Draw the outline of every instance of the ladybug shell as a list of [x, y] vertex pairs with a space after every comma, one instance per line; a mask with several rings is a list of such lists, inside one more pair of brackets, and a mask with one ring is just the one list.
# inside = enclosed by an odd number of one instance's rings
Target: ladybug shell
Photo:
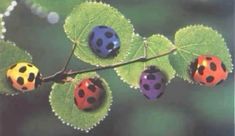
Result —
[[142, 72], [142, 73], [140, 77], [140, 81], [139, 83], [142, 94], [148, 99], [150, 100], [154, 100], [161, 97], [163, 94], [165, 90], [166, 84], [166, 78], [164, 74], [158, 69], [157, 70], [155, 66], [151, 66]]
[[101, 104], [103, 97], [104, 93], [104, 89], [102, 83], [101, 83], [102, 81], [97, 78], [86, 78], [88, 79], [83, 79], [79, 84], [75, 86], [74, 93], [74, 101], [77, 107], [81, 110], [85, 110], [87, 111], [95, 109]]
[[90, 33], [89, 38], [89, 45], [93, 52], [98, 56], [104, 58], [108, 58], [116, 56], [118, 54], [120, 46], [120, 41], [119, 37], [115, 31], [110, 27], [106, 26], [95, 26]]
[[21, 63], [17, 63], [9, 67], [6, 72], [6, 77], [8, 81], [11, 86], [12, 87], [16, 90], [23, 92], [31, 91], [38, 87], [41, 83], [41, 75], [38, 68], [33, 65], [33, 64], [25, 62], [19, 62]]
[[194, 80], [195, 81], [203, 85], [211, 87], [219, 84], [225, 80], [226, 80], [227, 76], [228, 76], [228, 72], [225, 66], [221, 60], [218, 57], [214, 56], [205, 55], [201, 55], [192, 63], [191, 67], [192, 71], [191, 73]]

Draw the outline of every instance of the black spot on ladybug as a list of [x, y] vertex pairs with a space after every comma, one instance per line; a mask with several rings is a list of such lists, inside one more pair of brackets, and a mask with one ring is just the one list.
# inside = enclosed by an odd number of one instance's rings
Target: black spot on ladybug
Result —
[[97, 91], [96, 90], [95, 86], [91, 84], [89, 84], [88, 87], [89, 90], [93, 92]]
[[89, 104], [92, 104], [97, 100], [93, 97], [89, 97], [88, 96], [87, 101]]
[[78, 105], [75, 97], [74, 96], [74, 101], [75, 105]]
[[103, 40], [99, 38], [98, 40], [97, 38], [96, 45], [99, 47], [101, 47], [103, 43]]
[[99, 28], [104, 29], [105, 28], [109, 28], [106, 26], [99, 26]]
[[17, 64], [15, 64], [11, 66], [10, 69], [14, 69], [12, 68], [16, 67]]
[[200, 66], [198, 69], [198, 73], [201, 75], [203, 75], [203, 72], [205, 68], [204, 66]]
[[112, 42], [108, 44], [106, 48], [108, 50], [113, 49], [114, 48], [114, 44]]
[[221, 85], [219, 84], [223, 83], [224, 80], [220, 80], [216, 85]]
[[78, 92], [78, 96], [82, 98], [82, 96], [83, 98], [85, 94], [83, 89], [80, 89]]
[[161, 84], [160, 83], [156, 83], [154, 86], [155, 89], [157, 90], [161, 88]]
[[226, 68], [224, 64], [225, 63], [221, 63], [221, 66], [224, 72], [226, 72]]
[[215, 63], [213, 62], [210, 63], [210, 68], [212, 71], [216, 71], [217, 68]]
[[22, 87], [22, 90], [27, 90], [29, 88], [25, 87]]
[[10, 83], [12, 86], [13, 82], [11, 78], [12, 77], [9, 77], [7, 78], [9, 83]]
[[148, 76], [147, 74], [147, 79], [150, 80], [155, 80], [156, 79], [155, 75], [151, 74], [149, 74]]
[[198, 59], [195, 59], [195, 61], [191, 63], [190, 67], [192, 76], [194, 76], [195, 72], [196, 72], [198, 63]]
[[20, 73], [24, 73], [26, 70], [26, 66], [24, 66], [20, 68], [19, 71]]
[[24, 79], [22, 77], [18, 77], [17, 79], [17, 83], [21, 85], [25, 84], [24, 83]]
[[26, 64], [30, 67], [34, 67], [30, 64]]
[[105, 31], [105, 35], [108, 39], [109, 38], [113, 37], [113, 33], [108, 31], [106, 33]]
[[206, 79], [207, 82], [210, 83], [214, 80], [214, 77], [212, 76], [208, 76]]
[[158, 98], [162, 97], [164, 93], [165, 92], [161, 92], [157, 97]]
[[212, 60], [212, 58], [210, 57], [206, 57], [207, 60]]
[[90, 35], [89, 40], [93, 40], [94, 38], [95, 33], [93, 31]]
[[41, 79], [41, 75], [39, 71], [36, 77], [35, 84], [35, 88], [36, 88], [40, 85], [41, 85], [42, 80]]
[[30, 73], [28, 79], [29, 83], [30, 82], [34, 81], [35, 77], [34, 73]]
[[143, 87], [144, 89], [148, 91], [150, 88], [148, 84], [144, 84]]
[[145, 93], [144, 96], [148, 99], [150, 99]]

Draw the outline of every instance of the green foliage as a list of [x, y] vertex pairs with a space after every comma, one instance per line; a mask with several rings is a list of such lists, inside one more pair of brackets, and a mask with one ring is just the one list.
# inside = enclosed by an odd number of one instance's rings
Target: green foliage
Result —
[[[133, 27], [127, 19], [119, 12], [114, 8], [106, 4], [90, 2], [86, 2], [76, 7], [75, 7], [71, 14], [67, 17], [64, 27], [66, 33], [70, 39], [74, 42], [78, 44], [77, 48], [75, 51], [75, 55], [82, 60], [93, 65], [98, 65], [103, 66], [121, 62], [124, 60], [131, 46], [131, 40], [133, 36]], [[93, 27], [97, 26], [98, 25], [104, 25], [112, 27], [115, 30], [119, 36], [121, 42], [121, 46], [119, 54], [114, 58], [108, 59], [99, 58], [93, 53], [88, 44], [88, 36]]]
[[66, 2], [63, 0], [25, 0], [28, 2], [33, 4], [30, 5], [36, 5], [42, 8], [42, 11], [46, 12], [50, 12], [53, 11], [58, 13], [59, 15], [64, 16], [68, 15], [71, 12], [75, 5], [78, 5], [82, 3], [82, 2], [89, 1], [87, 0], [66, 0]]
[[0, 40], [0, 94], [13, 95], [19, 93], [12, 89], [8, 82], [6, 78], [6, 71], [11, 65], [16, 63], [19, 62], [31, 62], [32, 60], [31, 56], [26, 52], [22, 50], [15, 46], [15, 44], [8, 42], [7, 42]]
[[107, 115], [109, 110], [112, 103], [112, 94], [107, 82], [102, 79], [100, 79], [104, 82], [105, 86], [106, 94], [102, 105], [97, 109], [93, 111], [89, 112], [83, 111], [78, 109], [74, 103], [74, 89], [75, 85], [79, 83], [81, 80], [85, 78], [99, 76], [95, 73], [89, 73], [87, 74], [77, 75], [72, 83], [58, 84], [54, 84], [50, 95], [50, 103], [52, 107], [52, 109], [59, 118], [60, 119], [65, 123], [75, 128], [75, 129], [79, 129], [87, 131], [99, 124], [101, 120], [103, 120]]
[[[169, 83], [171, 79], [174, 78], [175, 72], [170, 63], [168, 59], [168, 56], [163, 56], [165, 57], [162, 57], [145, 62], [138, 62], [123, 66], [115, 69], [117, 73], [121, 78], [122, 80], [135, 88], [139, 88], [139, 78], [143, 70], [145, 70], [148, 66], [153, 65], [157, 66], [161, 71], [165, 73], [168, 78]], [[168, 52], [174, 48], [173, 44], [165, 37], [161, 35], [153, 35], [146, 40], [147, 46], [147, 52], [148, 58]], [[144, 56], [144, 40], [139, 36], [135, 36], [132, 44], [132, 47], [126, 60], [127, 61], [140, 57]]]
[[188, 73], [190, 63], [198, 56], [201, 55], [213, 55], [217, 56], [223, 61], [227, 68], [231, 73], [232, 69], [232, 61], [231, 56], [224, 40], [222, 36], [216, 31], [211, 28], [200, 25], [195, 25], [193, 26], [189, 26], [185, 28], [180, 29], [175, 35], [175, 45], [177, 49], [177, 53], [175, 54], [170, 55], [170, 60], [172, 65], [176, 71], [177, 75], [185, 80], [191, 81], [190, 77]]
[[3, 14], [6, 10], [8, 7], [9, 5], [10, 7], [10, 5], [12, 1], [13, 0], [0, 0], [0, 14]]

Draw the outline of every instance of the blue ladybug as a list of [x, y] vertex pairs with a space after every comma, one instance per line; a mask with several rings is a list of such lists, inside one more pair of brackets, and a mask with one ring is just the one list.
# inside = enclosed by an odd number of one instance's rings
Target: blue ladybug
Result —
[[119, 37], [115, 31], [110, 27], [106, 26], [97, 26], [93, 28], [89, 35], [89, 37], [88, 42], [89, 40], [89, 45], [93, 52], [100, 57], [105, 58], [115, 57], [118, 53], [120, 48], [120, 41]]

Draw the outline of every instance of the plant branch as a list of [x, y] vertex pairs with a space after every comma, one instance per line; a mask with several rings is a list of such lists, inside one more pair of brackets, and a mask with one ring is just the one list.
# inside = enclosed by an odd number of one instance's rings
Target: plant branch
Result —
[[126, 62], [120, 63], [119, 63], [112, 65], [101, 67], [97, 67], [89, 69], [82, 70], [76, 71], [60, 71], [56, 73], [53, 75], [46, 77], [41, 80], [44, 82], [48, 82], [52, 81], [60, 83], [68, 77], [73, 77], [77, 75], [78, 74], [88, 73], [91, 72], [104, 70], [118, 67], [134, 63], [139, 62], [145, 62], [158, 58], [168, 55], [176, 51], [178, 49], [174, 48], [170, 50], [170, 51], [162, 53], [163, 54], [159, 54], [155, 56], [153, 56], [148, 58], [146, 55], [146, 54], [143, 56]]

